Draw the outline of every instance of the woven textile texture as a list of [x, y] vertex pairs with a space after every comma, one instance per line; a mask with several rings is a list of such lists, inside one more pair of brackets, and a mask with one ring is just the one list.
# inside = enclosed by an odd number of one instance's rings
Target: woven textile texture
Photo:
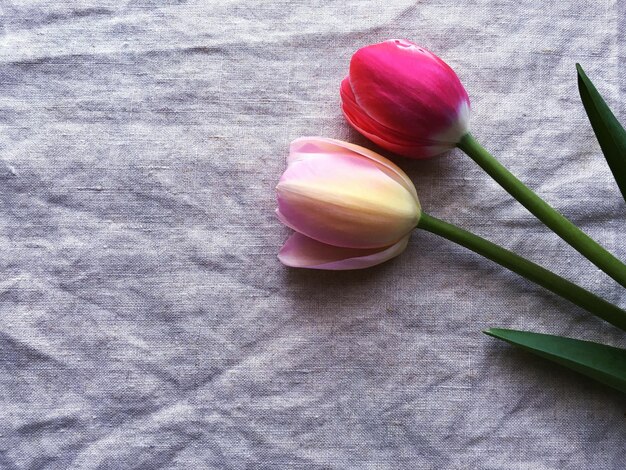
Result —
[[[481, 334], [488, 326], [526, 329], [626, 346], [622, 332], [479, 256], [425, 232], [415, 232], [404, 255], [376, 268], [354, 272], [324, 272], [286, 269], [275, 256], [289, 233], [274, 217], [274, 187], [284, 169], [289, 141], [302, 135], [322, 135], [376, 148], [348, 127], [340, 113], [338, 88], [356, 48], [390, 38], [408, 38], [436, 52], [455, 69], [471, 95], [473, 134], [521, 179], [619, 257], [626, 258], [626, 208], [596, 142], [577, 93], [575, 63], [580, 62], [620, 118], [626, 122], [626, 2], [589, 0], [337, 1], [7, 0], [0, 2], [0, 446], [0, 469], [372, 469], [622, 469], [626, 460], [624, 397], [616, 392]], [[458, 150], [429, 161], [396, 160], [415, 182], [425, 210], [523, 254], [616, 303], [626, 305], [625, 291], [544, 227]]]

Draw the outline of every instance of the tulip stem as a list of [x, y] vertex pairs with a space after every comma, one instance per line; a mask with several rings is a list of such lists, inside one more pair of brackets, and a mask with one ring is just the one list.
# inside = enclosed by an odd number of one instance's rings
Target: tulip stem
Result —
[[511, 173], [490, 154], [471, 134], [467, 132], [457, 145], [511, 195], [548, 227], [599, 268], [620, 284], [626, 288], [626, 265], [592, 239], [569, 220], [549, 205]]
[[491, 260], [566, 299], [610, 323], [626, 331], [626, 311], [610, 303], [581, 287], [534, 263], [510, 251], [456, 226], [424, 213], [422, 213], [417, 227], [445, 238], [471, 250]]

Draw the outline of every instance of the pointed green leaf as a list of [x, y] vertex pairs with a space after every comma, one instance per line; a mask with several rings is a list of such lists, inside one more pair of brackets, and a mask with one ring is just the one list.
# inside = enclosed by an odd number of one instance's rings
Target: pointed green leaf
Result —
[[495, 328], [491, 328], [483, 333], [520, 347], [532, 353], [550, 360], [626, 393], [626, 350], [592, 342], [573, 339], [564, 337], [514, 330]]
[[578, 75], [578, 85], [580, 96], [591, 124], [604, 155], [618, 185], [624, 199], [626, 200], [626, 132], [608, 106], [580, 65], [576, 64]]

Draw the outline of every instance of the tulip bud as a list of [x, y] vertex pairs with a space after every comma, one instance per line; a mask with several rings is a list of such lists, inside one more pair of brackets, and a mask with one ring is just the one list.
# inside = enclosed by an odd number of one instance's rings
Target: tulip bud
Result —
[[298, 139], [291, 144], [288, 166], [277, 185], [278, 217], [284, 224], [297, 231], [285, 244], [279, 254], [279, 259], [288, 266], [338, 270], [363, 268], [381, 263], [401, 253], [407, 245], [409, 234], [417, 225], [421, 211], [415, 188], [406, 174], [390, 161], [367, 149], [341, 141], [316, 137]]
[[343, 112], [349, 123], [359, 132], [380, 146], [397, 154], [412, 158], [428, 158], [453, 148], [467, 132], [470, 106], [468, 95], [456, 74], [448, 65], [433, 53], [411, 42], [404, 40], [390, 40], [359, 49], [352, 57], [348, 76], [342, 82], [340, 91]]

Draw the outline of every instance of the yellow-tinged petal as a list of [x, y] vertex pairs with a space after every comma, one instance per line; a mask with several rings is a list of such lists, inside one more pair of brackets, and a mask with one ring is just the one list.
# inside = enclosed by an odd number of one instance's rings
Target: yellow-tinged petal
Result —
[[373, 248], [389, 246], [399, 241], [417, 225], [420, 213], [419, 203], [413, 186], [407, 187], [401, 172], [377, 160], [353, 151], [347, 147], [324, 142], [320, 144], [334, 146], [334, 151], [326, 153], [314, 152], [316, 157], [293, 159], [277, 186], [279, 209], [282, 218], [289, 226], [313, 239], [336, 246], [356, 248]]

